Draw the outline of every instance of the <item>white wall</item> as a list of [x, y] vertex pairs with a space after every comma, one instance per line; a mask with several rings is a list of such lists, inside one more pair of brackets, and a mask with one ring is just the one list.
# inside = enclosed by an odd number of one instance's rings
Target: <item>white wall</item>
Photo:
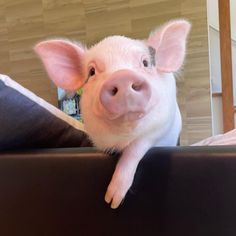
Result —
[[[218, 17], [219, 19], [218, 8], [218, 0], [207, 0], [208, 16], [208, 24], [214, 28], [218, 30], [219, 30], [219, 24]], [[236, 42], [236, 17], [235, 13], [236, 7], [236, 1], [234, 0], [230, 0], [230, 4], [231, 12], [230, 16], [231, 18], [231, 32], [232, 40], [233, 38]]]

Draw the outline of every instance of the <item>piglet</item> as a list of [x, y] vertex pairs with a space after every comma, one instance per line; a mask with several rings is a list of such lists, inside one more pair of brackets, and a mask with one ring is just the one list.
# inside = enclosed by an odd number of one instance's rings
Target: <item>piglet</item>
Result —
[[73, 91], [83, 87], [83, 93], [80, 103], [81, 111], [84, 122], [84, 127], [94, 144], [101, 150], [118, 150], [122, 152], [105, 195], [105, 201], [110, 204], [112, 209], [118, 207], [132, 184], [138, 163], [149, 149], [154, 146], [176, 146], [181, 130], [181, 117], [176, 97], [176, 83], [173, 73], [179, 70], [185, 57], [186, 39], [191, 26], [186, 20], [173, 20], [154, 30], [146, 40], [137, 40], [122, 36], [111, 36], [104, 39], [89, 49], [80, 43], [62, 39], [42, 41], [35, 46], [35, 50], [41, 59], [51, 80], [58, 86], [66, 90]]

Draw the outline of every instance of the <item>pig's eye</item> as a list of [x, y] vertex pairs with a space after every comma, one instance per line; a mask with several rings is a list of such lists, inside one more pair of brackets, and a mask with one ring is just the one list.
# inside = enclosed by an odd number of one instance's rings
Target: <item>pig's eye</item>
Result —
[[96, 73], [96, 71], [94, 67], [91, 67], [89, 70], [88, 78], [89, 77], [91, 77], [95, 75]]
[[143, 62], [143, 66], [146, 67], [148, 67], [149, 64], [147, 60], [145, 59], [141, 62]]

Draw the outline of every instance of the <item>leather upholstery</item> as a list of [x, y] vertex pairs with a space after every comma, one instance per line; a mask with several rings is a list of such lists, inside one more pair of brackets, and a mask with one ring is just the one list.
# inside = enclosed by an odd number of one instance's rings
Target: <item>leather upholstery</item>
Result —
[[225, 147], [192, 147], [154, 148], [149, 151], [139, 165], [134, 182], [123, 204], [116, 210], [112, 210], [104, 201], [104, 195], [114, 169], [118, 156], [109, 157], [91, 148], [67, 149], [52, 149], [32, 150], [17, 152], [0, 152], [0, 235], [8, 236], [21, 235], [48, 235], [52, 236], [69, 235], [121, 235], [196, 236], [213, 235], [232, 236], [236, 234], [236, 147], [223, 146]]

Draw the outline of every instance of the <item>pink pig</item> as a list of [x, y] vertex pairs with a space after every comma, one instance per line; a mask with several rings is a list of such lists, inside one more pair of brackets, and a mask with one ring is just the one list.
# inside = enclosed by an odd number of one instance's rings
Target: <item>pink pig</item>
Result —
[[186, 39], [191, 26], [186, 20], [175, 20], [167, 23], [150, 34], [148, 40], [136, 40], [121, 36], [114, 36], [108, 37], [89, 49], [79, 43], [61, 39], [44, 41], [36, 45], [35, 49], [45, 66], [49, 76], [56, 85], [64, 89], [74, 91], [82, 87], [84, 91], [80, 103], [85, 129], [98, 149], [107, 150], [113, 149], [122, 151], [122, 155], [118, 162], [105, 196], [105, 201], [111, 204], [111, 208], [117, 208], [124, 198], [132, 183], [139, 162], [147, 151], [154, 146], [176, 146], [181, 130], [181, 117], [176, 98], [176, 85], [173, 73], [179, 70], [183, 62], [185, 55]]

